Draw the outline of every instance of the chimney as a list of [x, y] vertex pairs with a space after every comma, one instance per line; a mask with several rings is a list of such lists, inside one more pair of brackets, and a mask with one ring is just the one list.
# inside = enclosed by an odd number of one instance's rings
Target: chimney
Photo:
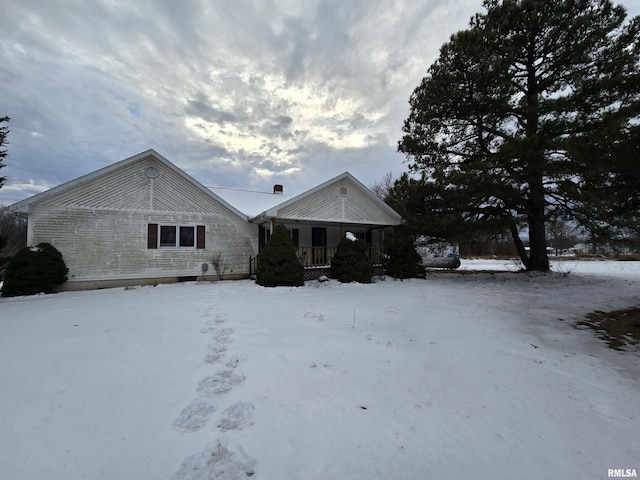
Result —
[[283, 185], [279, 184], [275, 184], [273, 187], [273, 193], [276, 194], [283, 194]]

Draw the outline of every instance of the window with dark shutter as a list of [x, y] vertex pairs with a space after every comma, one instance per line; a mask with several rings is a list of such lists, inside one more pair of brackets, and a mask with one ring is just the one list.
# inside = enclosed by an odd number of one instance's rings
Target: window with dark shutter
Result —
[[177, 237], [176, 230], [177, 232], [177, 227], [173, 225], [160, 225], [160, 247], [173, 247], [177, 246]]
[[153, 224], [149, 223], [148, 226], [148, 234], [147, 241], [148, 239], [147, 248], [150, 249], [158, 249], [158, 224]]
[[190, 226], [185, 227], [181, 226], [179, 230], [180, 232], [180, 239], [179, 243], [180, 247], [192, 247], [195, 245], [194, 240], [194, 227]]
[[205, 235], [206, 231], [204, 225], [199, 225], [198, 224], [197, 229], [196, 248], [200, 249], [204, 249], [205, 247]]

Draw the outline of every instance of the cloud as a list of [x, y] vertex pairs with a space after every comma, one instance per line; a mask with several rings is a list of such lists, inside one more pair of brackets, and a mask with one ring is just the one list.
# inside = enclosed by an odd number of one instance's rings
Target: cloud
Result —
[[408, 110], [408, 98], [451, 33], [466, 27], [470, 16], [480, 9], [480, 1], [338, 0], [236, 0], [232, 1], [112, 0], [31, 0], [27, 2], [5, 2], [0, 20], [0, 80], [1, 116], [10, 115], [9, 155], [2, 173], [9, 178], [0, 192], [0, 203], [11, 203], [34, 193], [30, 182], [41, 187], [62, 183], [152, 147], [205, 184], [268, 190], [275, 180], [304, 190], [347, 169], [367, 185], [380, 180], [388, 170], [399, 175], [405, 168], [396, 148]]
[[216, 109], [200, 101], [194, 100], [189, 100], [187, 103], [187, 107], [185, 112], [187, 116], [192, 116], [203, 120], [208, 123], [215, 123], [221, 125], [225, 123], [229, 123], [234, 122], [237, 118], [234, 113]]

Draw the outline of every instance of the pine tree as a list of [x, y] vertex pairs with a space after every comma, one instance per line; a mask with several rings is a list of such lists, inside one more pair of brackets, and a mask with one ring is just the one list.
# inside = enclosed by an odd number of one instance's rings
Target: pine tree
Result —
[[[480, 228], [509, 231], [527, 270], [549, 270], [546, 248], [546, 222], [550, 217], [571, 216], [601, 225], [612, 225], [611, 212], [628, 227], [633, 226], [633, 209], [637, 202], [600, 194], [609, 187], [624, 186], [637, 194], [639, 178], [626, 176], [629, 164], [638, 162], [624, 145], [637, 136], [637, 119], [640, 114], [640, 16], [625, 23], [626, 11], [608, 0], [485, 0], [486, 13], [473, 17], [469, 29], [456, 33], [441, 49], [439, 57], [410, 98], [411, 113], [403, 125], [405, 134], [398, 148], [409, 157], [412, 171], [420, 173], [430, 196], [440, 198], [447, 211], [457, 211], [469, 232]], [[530, 253], [525, 251], [518, 232], [524, 227], [529, 235]]]
[[[4, 165], [3, 160], [7, 155], [7, 149], [3, 148], [7, 141], [6, 139], [9, 132], [8, 126], [0, 126], [0, 169], [6, 166]], [[0, 117], [0, 124], [5, 122], [9, 122], [10, 118], [7, 116], [3, 117]], [[0, 176], [0, 189], [6, 179], [4, 176]]]
[[296, 249], [285, 226], [277, 225], [268, 240], [263, 250], [259, 255], [257, 261], [257, 273], [256, 282], [260, 285], [268, 287], [281, 286], [302, 286], [304, 283], [304, 267], [296, 255]]
[[354, 240], [344, 237], [338, 244], [335, 254], [331, 261], [331, 268], [333, 277], [344, 283], [354, 282], [365, 283], [371, 283], [374, 271], [373, 265], [371, 259], [367, 256], [365, 243], [360, 240]]
[[408, 229], [401, 227], [397, 227], [385, 235], [385, 251], [388, 257], [388, 261], [386, 265], [386, 272], [393, 277], [399, 279], [424, 277], [425, 269], [421, 264], [422, 260], [415, 247], [415, 237], [409, 233]]

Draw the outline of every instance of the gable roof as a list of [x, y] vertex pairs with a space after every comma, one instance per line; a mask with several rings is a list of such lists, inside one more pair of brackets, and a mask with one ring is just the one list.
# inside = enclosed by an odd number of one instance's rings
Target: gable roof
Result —
[[329, 221], [339, 223], [350, 223], [373, 224], [383, 226], [399, 225], [402, 221], [402, 217], [394, 210], [348, 172], [345, 172], [305, 192], [267, 209], [252, 218], [252, 222], [257, 223], [276, 218], [283, 220]]
[[214, 193], [154, 150], [150, 149], [110, 165], [25, 199], [7, 207], [11, 211], [22, 213], [27, 213], [31, 205], [55, 200], [66, 195], [71, 196], [73, 192], [101, 179], [107, 178], [112, 174], [125, 170], [135, 164], [147, 161], [153, 161], [170, 171], [178, 178], [186, 182], [198, 192], [203, 198], [212, 200], [242, 219], [247, 221], [248, 217], [241, 212], [235, 207]]

